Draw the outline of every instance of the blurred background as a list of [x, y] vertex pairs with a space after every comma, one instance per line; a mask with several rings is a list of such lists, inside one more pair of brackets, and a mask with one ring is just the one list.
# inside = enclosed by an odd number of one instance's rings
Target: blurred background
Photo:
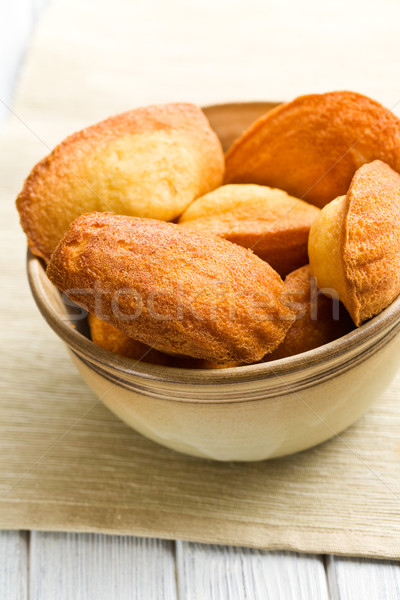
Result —
[[8, 114], [7, 105], [11, 105], [18, 74], [28, 45], [36, 23], [48, 1], [49, 0], [13, 0], [11, 3], [4, 0], [0, 3], [0, 98], [2, 101], [0, 104], [0, 128]]
[[[30, 111], [25, 117], [34, 121], [34, 111], [45, 109], [50, 120], [62, 112], [66, 127], [55, 126], [60, 135], [71, 131], [68, 122], [74, 127], [101, 119], [110, 113], [153, 102], [184, 100], [207, 103], [235, 100], [271, 99], [276, 100], [290, 99], [301, 93], [348, 88], [368, 94], [393, 108], [400, 98], [399, 84], [400, 66], [400, 3], [396, 0], [329, 0], [325, 2], [282, 0], [149, 0], [142, 2], [135, 0], [3, 0], [0, 5], [0, 123], [4, 122], [8, 112], [7, 108], [13, 101], [21, 65], [28, 48], [41, 63], [41, 79], [32, 98], [32, 82], [24, 81], [30, 92]], [[32, 35], [38, 26], [42, 29], [39, 43], [32, 42]]]

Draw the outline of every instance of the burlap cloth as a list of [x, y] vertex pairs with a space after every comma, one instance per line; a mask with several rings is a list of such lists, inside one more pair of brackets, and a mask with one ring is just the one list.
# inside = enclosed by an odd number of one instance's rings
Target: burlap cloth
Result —
[[[350, 87], [369, 93], [392, 107], [396, 100], [398, 36], [385, 46], [386, 32], [398, 22], [390, 12], [377, 26], [382, 28], [380, 43], [382, 65], [372, 70], [379, 79], [367, 76], [366, 65], [377, 65], [375, 48], [365, 28], [373, 23], [359, 16], [358, 24], [365, 33], [355, 38], [351, 64], [346, 59], [347, 50], [335, 42], [335, 65], [328, 76], [322, 66], [335, 36], [333, 30], [325, 35], [300, 11], [292, 17], [313, 46], [305, 44], [300, 55], [290, 33], [271, 8], [263, 10], [263, 3], [252, 3], [252, 30], [247, 22], [249, 15], [234, 2], [205, 6], [201, 3], [157, 2], [140, 3], [67, 0], [54, 2], [47, 11], [28, 54], [13, 112], [3, 133], [0, 159], [2, 292], [0, 333], [2, 342], [0, 425], [0, 527], [5, 528], [123, 533], [252, 546], [392, 558], [400, 558], [400, 377], [368, 414], [343, 435], [308, 452], [269, 462], [249, 464], [223, 464], [190, 458], [162, 448], [129, 429], [94, 398], [73, 367], [63, 345], [43, 321], [30, 296], [25, 275], [25, 239], [20, 231], [13, 201], [28, 171], [55, 143], [74, 130], [120, 110], [156, 101], [187, 100], [205, 104], [225, 100], [278, 99], [313, 90]], [[340, 5], [329, 16], [331, 24], [339, 23]], [[300, 78], [299, 68], [308, 63]]]

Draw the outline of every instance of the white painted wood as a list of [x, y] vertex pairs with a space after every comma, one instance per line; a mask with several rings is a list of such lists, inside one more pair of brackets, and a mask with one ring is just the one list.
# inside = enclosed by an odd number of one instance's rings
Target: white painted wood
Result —
[[329, 587], [332, 600], [399, 600], [400, 596], [400, 567], [399, 563], [387, 561], [381, 561], [331, 556], [327, 558], [327, 568]]
[[177, 542], [177, 562], [178, 598], [182, 600], [329, 600], [326, 577], [323, 561], [321, 557], [285, 552], [268, 552], [250, 549]]
[[0, 531], [0, 600], [27, 600], [27, 592], [28, 564], [27, 560], [28, 554], [28, 534], [25, 532], [11, 531]]
[[30, 600], [176, 600], [174, 546], [172, 542], [142, 538], [85, 534], [32, 532], [30, 550]]

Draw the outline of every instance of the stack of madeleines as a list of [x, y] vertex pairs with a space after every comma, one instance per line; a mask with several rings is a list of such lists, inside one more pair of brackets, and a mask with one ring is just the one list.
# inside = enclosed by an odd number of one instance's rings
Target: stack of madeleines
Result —
[[67, 138], [31, 171], [16, 202], [31, 251], [46, 262], [48, 278], [73, 301], [88, 310], [92, 341], [110, 351], [133, 359], [173, 367], [212, 369], [275, 360], [305, 352], [341, 337], [387, 307], [400, 294], [400, 120], [377, 102], [351, 91], [303, 96], [273, 109], [250, 126], [235, 142], [224, 157], [221, 145], [200, 108], [189, 104], [170, 104], [137, 109], [108, 119]]

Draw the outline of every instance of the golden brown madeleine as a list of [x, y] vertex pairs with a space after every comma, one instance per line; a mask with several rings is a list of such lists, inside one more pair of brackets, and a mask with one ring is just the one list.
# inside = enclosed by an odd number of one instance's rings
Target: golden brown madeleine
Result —
[[97, 318], [94, 314], [88, 313], [88, 320], [92, 341], [104, 349], [137, 361], [179, 368], [206, 369], [218, 369], [218, 368], [239, 366], [241, 363], [229, 363], [226, 365], [221, 365], [210, 361], [182, 356], [168, 355], [159, 351], [128, 336], [123, 332], [108, 322], [103, 321]]
[[325, 207], [311, 228], [309, 242], [310, 267], [320, 289], [329, 288], [335, 289], [349, 312], [354, 322], [358, 326], [387, 307], [400, 294], [400, 176], [384, 163], [378, 160], [361, 167], [354, 176], [346, 196], [339, 197]]
[[121, 214], [169, 220], [177, 218], [193, 200], [220, 185], [224, 174], [224, 159], [220, 143], [200, 108], [189, 104], [169, 104], [136, 109], [110, 118], [72, 135], [55, 148], [52, 153], [36, 165], [27, 179], [17, 201], [22, 226], [26, 233], [31, 250], [47, 261], [70, 223], [82, 213], [96, 211], [110, 211]]
[[329, 298], [317, 289], [315, 279], [311, 277], [309, 265], [306, 265], [289, 274], [284, 281], [285, 290], [282, 298], [296, 315], [296, 321], [288, 331], [284, 340], [273, 352], [264, 358], [269, 361], [291, 356], [319, 347], [340, 337], [352, 330], [354, 326], [348, 313], [343, 305], [335, 298]]
[[251, 184], [234, 184], [220, 187], [193, 202], [181, 217], [179, 223], [199, 233], [213, 234], [250, 249], [261, 258], [270, 264], [282, 277], [308, 262], [307, 246], [309, 231], [312, 223], [320, 212], [318, 208], [291, 196], [282, 190]]
[[344, 91], [303, 96], [274, 109], [259, 119], [233, 144], [226, 157], [226, 183], [257, 183], [285, 189], [291, 194], [321, 207], [338, 196], [346, 193], [355, 171], [362, 165], [379, 158], [400, 173], [400, 120], [390, 111], [371, 99], [356, 93]]
[[278, 274], [266, 263], [247, 250], [217, 237], [200, 235], [171, 223], [103, 213], [92, 213], [81, 216], [72, 223], [51, 258], [47, 271], [50, 280], [73, 300], [101, 318], [107, 320], [129, 336], [164, 352], [191, 356], [225, 364], [233, 361], [252, 362], [259, 360], [281, 342], [294, 319], [294, 314], [279, 300], [284, 286]]
[[138, 361], [161, 365], [169, 365], [172, 358], [158, 351], [151, 347], [131, 338], [108, 322], [100, 320], [94, 314], [88, 313], [88, 320], [92, 341], [101, 347], [109, 351], [132, 359]]

